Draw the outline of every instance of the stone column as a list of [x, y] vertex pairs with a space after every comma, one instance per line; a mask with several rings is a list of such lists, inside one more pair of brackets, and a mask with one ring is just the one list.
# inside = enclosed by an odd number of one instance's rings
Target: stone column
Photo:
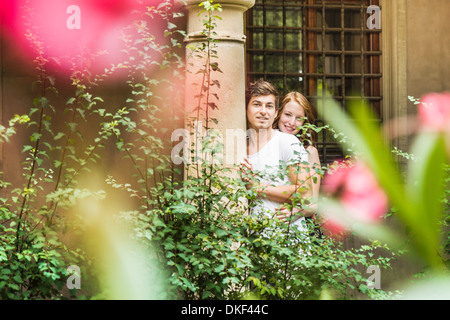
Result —
[[[392, 143], [392, 147], [397, 147], [402, 151], [408, 150], [408, 130], [407, 110], [408, 102], [407, 43], [407, 7], [406, 0], [398, 0], [394, 1], [382, 0], [382, 43], [383, 53], [382, 58], [383, 90], [383, 112], [384, 122], [390, 124], [390, 134], [392, 135], [387, 143]], [[399, 158], [403, 168], [406, 163], [406, 159]]]
[[[206, 12], [199, 14], [204, 8], [198, 5], [203, 1], [195, 0], [188, 0], [186, 8], [187, 15], [186, 58], [187, 67], [186, 80], [186, 103], [185, 107], [186, 115], [186, 128], [192, 128], [193, 121], [197, 121], [197, 126], [194, 138], [197, 148], [201, 148], [201, 137], [205, 135], [208, 128], [212, 128], [221, 136], [224, 145], [223, 162], [227, 166], [240, 162], [246, 153], [246, 142], [245, 138], [246, 124], [245, 101], [245, 55], [244, 12], [254, 5], [255, 0], [217, 0], [212, 4], [221, 4], [221, 11], [215, 10], [213, 15], [221, 18], [213, 18], [214, 28], [211, 37], [214, 41], [210, 43], [209, 52], [212, 53], [211, 60], [207, 60], [207, 45], [204, 22], [208, 17]], [[211, 69], [209, 93], [201, 89], [201, 85], [207, 85], [208, 74], [203, 71]], [[211, 119], [207, 124], [206, 118]], [[199, 50], [203, 46], [203, 50]]]

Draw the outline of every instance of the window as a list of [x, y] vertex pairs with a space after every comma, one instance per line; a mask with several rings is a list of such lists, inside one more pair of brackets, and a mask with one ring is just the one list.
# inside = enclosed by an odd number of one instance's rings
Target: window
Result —
[[[381, 30], [367, 28], [368, 17], [367, 8], [371, 5], [379, 5], [379, 0], [256, 0], [254, 7], [248, 11], [246, 16], [247, 54], [246, 59], [248, 82], [263, 78], [275, 84], [282, 95], [292, 91], [302, 92], [316, 107], [326, 88], [331, 91], [334, 97], [345, 108], [351, 100], [363, 96], [369, 101], [379, 120], [382, 118], [381, 109], [382, 98], [381, 93]], [[338, 144], [329, 133], [322, 133], [318, 138], [318, 146], [322, 162], [326, 164], [344, 156]], [[323, 121], [318, 118], [318, 125], [323, 125]]]

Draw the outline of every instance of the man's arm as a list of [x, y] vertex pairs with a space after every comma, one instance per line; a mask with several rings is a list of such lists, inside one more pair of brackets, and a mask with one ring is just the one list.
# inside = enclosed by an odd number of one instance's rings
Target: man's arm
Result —
[[301, 217], [310, 217], [315, 215], [318, 209], [318, 201], [322, 175], [318, 173], [317, 174], [316, 169], [321, 169], [321, 164], [318, 152], [316, 148], [312, 146], [307, 147], [308, 154], [308, 158], [310, 170], [311, 180], [311, 195], [310, 203], [301, 207], [295, 206], [297, 207], [287, 208], [283, 206], [280, 208], [280, 212], [277, 216], [280, 220], [284, 221], [287, 217], [295, 216], [297, 219]]

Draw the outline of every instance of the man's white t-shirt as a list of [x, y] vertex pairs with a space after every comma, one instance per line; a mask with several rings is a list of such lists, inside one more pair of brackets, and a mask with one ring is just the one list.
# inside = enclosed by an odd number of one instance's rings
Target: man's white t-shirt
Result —
[[[253, 172], [256, 173], [260, 183], [276, 186], [288, 185], [292, 184], [289, 179], [287, 170], [287, 166], [304, 162], [308, 162], [308, 153], [299, 141], [294, 135], [288, 134], [275, 130], [274, 136], [257, 153], [248, 156], [249, 162], [252, 164]], [[259, 213], [263, 213], [271, 217], [282, 203], [260, 197], [252, 210], [252, 214]], [[302, 229], [302, 222], [305, 217], [301, 217], [293, 223]]]

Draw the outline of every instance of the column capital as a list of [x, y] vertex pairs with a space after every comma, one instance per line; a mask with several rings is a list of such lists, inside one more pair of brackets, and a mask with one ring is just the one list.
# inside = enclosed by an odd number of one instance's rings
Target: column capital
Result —
[[[214, 38], [221, 41], [245, 43], [243, 19], [243, 13], [255, 4], [255, 0], [216, 0], [215, 3], [220, 4], [223, 10], [220, 12], [216, 12], [213, 14], [222, 17], [222, 20], [215, 20], [216, 25]], [[202, 18], [197, 15], [203, 9], [198, 5], [204, 1], [198, 0], [187, 0], [186, 3], [185, 9], [188, 13], [187, 35], [185, 39], [185, 43], [198, 42], [202, 42], [206, 40], [206, 38], [203, 33], [204, 27], [203, 28]]]

